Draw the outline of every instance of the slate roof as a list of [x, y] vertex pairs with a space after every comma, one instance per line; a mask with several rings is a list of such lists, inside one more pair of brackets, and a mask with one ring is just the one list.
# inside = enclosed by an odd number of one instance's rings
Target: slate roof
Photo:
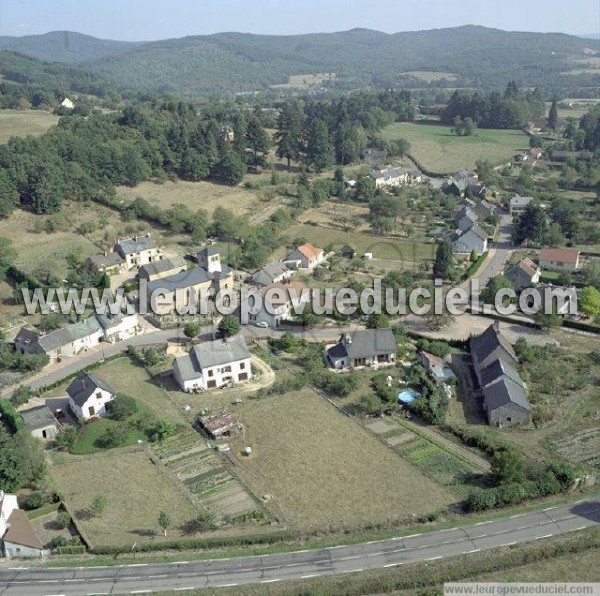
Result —
[[484, 398], [487, 410], [490, 411], [509, 404], [515, 404], [530, 412], [531, 407], [527, 397], [525, 389], [520, 385], [509, 378], [505, 377], [498, 382], [490, 385], [483, 390]]
[[95, 255], [88, 258], [88, 263], [99, 269], [116, 266], [121, 264], [124, 262], [121, 256], [116, 252], [110, 252], [105, 255]]
[[481, 383], [483, 387], [487, 387], [502, 378], [508, 378], [522, 387], [526, 387], [524, 383], [515, 367], [510, 364], [501, 358], [498, 358], [481, 371]]
[[39, 352], [40, 354], [45, 353], [39, 344], [40, 335], [36, 332], [32, 330], [22, 326], [14, 340], [14, 344], [17, 345], [21, 344], [25, 346], [33, 346], [32, 351]]
[[251, 282], [261, 285], [268, 285], [274, 282], [274, 280], [290, 271], [288, 267], [282, 261], [276, 261], [269, 263], [254, 273], [251, 278]]
[[510, 199], [510, 203], [511, 207], [524, 207], [526, 206], [534, 200], [533, 197], [523, 197], [519, 195], [516, 195]]
[[55, 427], [57, 425], [57, 421], [48, 407], [44, 405], [27, 410], [19, 412], [20, 413], [27, 428], [32, 431], [54, 425]]
[[52, 332], [39, 338], [38, 342], [41, 347], [46, 353], [60, 347], [89, 336], [97, 332], [101, 331], [100, 325], [95, 317], [91, 317], [87, 319]]
[[476, 355], [478, 363], [483, 363], [496, 349], [501, 348], [508, 354], [510, 359], [516, 364], [518, 361], [516, 354], [512, 346], [504, 337], [500, 332], [496, 330], [492, 323], [480, 336], [472, 337], [470, 341], [471, 353]]
[[149, 234], [141, 236], [135, 236], [131, 238], [120, 240], [117, 242], [117, 246], [122, 254], [126, 255], [140, 252], [156, 248], [156, 244], [153, 238]]
[[25, 511], [19, 509], [15, 509], [10, 516], [8, 521], [9, 527], [3, 539], [7, 542], [28, 547], [34, 549], [43, 550], [43, 546], [36, 534], [32, 524], [29, 520]]
[[210, 368], [214, 366], [224, 365], [250, 358], [250, 353], [248, 349], [243, 335], [239, 334], [224, 340], [223, 339], [205, 342], [194, 346], [189, 354], [176, 359], [177, 365], [184, 381], [192, 380], [197, 378], [201, 375], [204, 368]]
[[470, 233], [474, 234], [482, 240], [486, 240], [488, 236], [488, 234], [476, 223], [475, 223], [469, 228], [460, 236], [462, 237]]
[[517, 286], [517, 289], [529, 285], [539, 269], [537, 265], [530, 259], [527, 256], [518, 263], [513, 265], [506, 270], [505, 276]]
[[198, 256], [203, 255], [201, 256], [209, 257], [217, 255], [221, 254], [220, 253], [220, 251], [215, 247], [209, 246], [202, 249], [198, 252]]
[[186, 267], [186, 261], [182, 257], [178, 256], [170, 259], [164, 259], [147, 264], [140, 267], [140, 275], [143, 273], [148, 276], [160, 274], [176, 268]]
[[396, 353], [396, 342], [392, 330], [388, 328], [386, 329], [374, 329], [358, 330], [351, 333], [344, 334], [338, 343], [327, 351], [331, 358], [341, 358], [347, 355], [351, 360], [371, 357], [383, 354]]
[[148, 285], [148, 295], [159, 289], [168, 292], [173, 292], [178, 289], [183, 289], [207, 282], [212, 281], [213, 277], [204, 267], [196, 267], [191, 269], [182, 271], [172, 275], [151, 281]]
[[77, 406], [83, 406], [92, 393], [97, 389], [102, 389], [114, 395], [117, 393], [110, 385], [92, 373], [88, 372], [80, 372], [67, 388], [67, 393]]

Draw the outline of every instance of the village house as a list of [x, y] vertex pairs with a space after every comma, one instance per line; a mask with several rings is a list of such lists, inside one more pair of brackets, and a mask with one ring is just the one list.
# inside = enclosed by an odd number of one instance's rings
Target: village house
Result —
[[295, 268], [309, 269], [309, 270], [324, 263], [325, 261], [325, 253], [323, 249], [315, 247], [309, 243], [305, 243], [290, 252], [284, 262], [287, 266]]
[[377, 169], [381, 166], [387, 162], [388, 154], [387, 150], [377, 150], [370, 148], [365, 151], [363, 158], [363, 162], [373, 167], [371, 168]]
[[250, 281], [253, 284], [257, 286], [267, 286], [276, 283], [282, 282], [294, 275], [294, 271], [290, 269], [281, 261], [275, 261], [266, 265], [257, 271], [251, 276]]
[[518, 215], [524, 212], [526, 208], [529, 204], [533, 202], [533, 197], [523, 197], [517, 194], [510, 199], [509, 206], [509, 212], [511, 216]]
[[277, 328], [281, 323], [294, 317], [297, 309], [300, 314], [302, 306], [310, 300], [311, 294], [310, 290], [301, 280], [293, 278], [284, 282], [273, 283], [260, 289], [260, 293], [262, 300], [259, 311], [254, 313], [256, 300], [251, 294], [247, 299], [248, 323]]
[[61, 107], [71, 110], [75, 109], [75, 105], [74, 103], [70, 98], [66, 97], [65, 97], [61, 103]]
[[141, 266], [138, 275], [140, 281], [143, 280], [149, 283], [149, 282], [176, 274], [187, 269], [187, 262], [181, 257], [175, 257], [168, 259], [164, 259]]
[[476, 202], [473, 209], [479, 218], [484, 221], [488, 219], [493, 217], [496, 213], [497, 209], [496, 205], [493, 204], [484, 199], [480, 200], [482, 201]]
[[439, 384], [449, 383], [456, 378], [456, 376], [449, 364], [444, 359], [424, 351], [419, 351], [419, 358], [431, 378]]
[[121, 257], [125, 261], [126, 269], [138, 268], [144, 265], [158, 261], [163, 258], [163, 254], [158, 248], [154, 240], [148, 232], [147, 234], [124, 239], [118, 239], [114, 249]]
[[26, 328], [21, 329], [14, 341], [15, 349], [23, 354], [47, 354], [51, 362], [59, 362], [64, 358], [72, 357], [99, 344], [103, 337], [103, 331], [96, 317], [91, 317], [45, 335], [41, 335]]
[[488, 234], [476, 223], [457, 236], [453, 244], [454, 249], [454, 253], [469, 254], [474, 250], [479, 256], [488, 250]]
[[177, 358], [174, 363], [173, 374], [180, 388], [186, 392], [194, 392], [236, 384], [250, 379], [252, 374], [251, 369], [251, 357], [243, 335], [239, 334], [229, 338], [206, 342], [194, 346], [189, 354]]
[[20, 413], [26, 427], [33, 436], [42, 440], [49, 440], [54, 438], [58, 433], [59, 424], [51, 411], [45, 404], [31, 409], [21, 411]]
[[80, 372], [77, 376], [71, 383], [66, 390], [69, 397], [69, 406], [74, 415], [80, 420], [87, 420], [94, 417], [103, 416], [107, 413], [106, 407], [108, 403], [114, 400], [117, 394], [115, 390], [107, 383], [92, 373], [84, 372]]
[[327, 348], [325, 352], [325, 358], [328, 367], [339, 370], [366, 366], [377, 367], [383, 365], [390, 365], [395, 363], [397, 350], [395, 337], [391, 329], [373, 329], [359, 330], [349, 333], [344, 333], [336, 344]]
[[510, 426], [529, 423], [531, 419], [531, 407], [527, 397], [527, 388], [516, 369], [518, 359], [512, 346], [501, 333], [496, 324], [491, 324], [481, 335], [471, 338], [470, 343], [471, 356], [475, 373], [483, 399], [483, 404], [490, 425], [495, 427]]
[[140, 332], [141, 328], [138, 315], [135, 313], [130, 315], [122, 313], [114, 314], [108, 312], [104, 314], [97, 314], [96, 317], [102, 329], [103, 336], [103, 340], [109, 343], [123, 341], [136, 335]]
[[84, 264], [95, 273], [102, 274], [106, 273], [110, 275], [114, 275], [123, 272], [126, 267], [124, 259], [116, 252], [108, 252], [104, 254], [92, 256], [87, 259]]
[[465, 194], [469, 194], [475, 197], [485, 197], [486, 189], [485, 185], [478, 180], [478, 175], [466, 169], [458, 172], [443, 183], [442, 187], [442, 191], [448, 194], [453, 194], [457, 196], [464, 196]]
[[516, 291], [520, 291], [526, 288], [531, 287], [539, 282], [541, 274], [541, 268], [533, 261], [527, 257], [517, 263], [508, 267], [504, 274], [512, 283]]
[[43, 546], [25, 512], [19, 509], [16, 495], [8, 494], [0, 489], [0, 539], [1, 547], [0, 552], [6, 559], [23, 558], [39, 558], [46, 555]]
[[545, 248], [540, 251], [539, 258], [539, 264], [541, 268], [550, 270], [575, 272], [579, 267], [580, 252], [576, 249], [564, 248]]
[[413, 183], [418, 183], [422, 181], [422, 174], [417, 170], [401, 167], [387, 167], [382, 169], [376, 168], [370, 171], [370, 175], [378, 189], [386, 187], [396, 187]]
[[469, 229], [472, 225], [478, 221], [478, 216], [472, 208], [468, 206], [464, 206], [458, 210], [454, 217], [455, 229], [460, 232], [464, 232]]

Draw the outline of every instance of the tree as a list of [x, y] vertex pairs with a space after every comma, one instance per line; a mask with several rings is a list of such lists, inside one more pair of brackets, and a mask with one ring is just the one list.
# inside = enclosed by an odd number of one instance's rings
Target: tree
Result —
[[330, 134], [327, 125], [325, 121], [319, 117], [315, 116], [308, 131], [307, 141], [306, 158], [308, 164], [314, 168], [317, 173], [329, 168], [333, 165], [334, 152]]
[[225, 337], [230, 337], [236, 335], [240, 330], [241, 326], [239, 320], [235, 316], [231, 315], [225, 315], [219, 323], [217, 328], [220, 333]]
[[561, 326], [561, 317], [557, 313], [555, 308], [553, 308], [553, 312], [549, 313], [544, 312], [544, 310], [542, 307], [534, 316], [534, 321], [543, 329], [547, 331], [554, 328]]
[[91, 504], [91, 510], [94, 516], [101, 517], [105, 511], [107, 506], [107, 501], [106, 497], [102, 495], [97, 495], [94, 499]]
[[366, 329], [376, 329], [385, 328], [389, 327], [389, 319], [385, 314], [373, 313], [368, 318], [366, 324]]
[[162, 511], [161, 511], [159, 515], [158, 520], [159, 525], [162, 529], [166, 538], [167, 535], [167, 531], [168, 529], [171, 525], [171, 519], [166, 512]]
[[246, 133], [246, 142], [252, 156], [252, 163], [255, 173], [259, 173], [259, 166], [263, 165], [265, 160], [264, 157], [269, 150], [270, 142], [269, 138], [257, 115], [254, 114], [249, 117]]
[[121, 421], [133, 415], [137, 412], [138, 408], [137, 404], [134, 398], [126, 394], [119, 393], [113, 401], [108, 404], [108, 408], [110, 412], [111, 417], [115, 420]]
[[26, 386], [18, 386], [16, 390], [13, 393], [10, 399], [11, 404], [15, 407], [17, 407], [26, 403], [32, 398], [34, 394], [30, 388]]
[[63, 511], [58, 514], [56, 518], [56, 522], [55, 522], [58, 528], [63, 529], [67, 528], [71, 523], [71, 517], [68, 512], [64, 511]]
[[551, 130], [556, 130], [558, 123], [558, 112], [557, 99], [553, 98], [549, 112], [548, 121], [548, 125]]
[[0, 279], [4, 279], [9, 268], [13, 263], [16, 256], [16, 251], [12, 247], [12, 241], [9, 239], [4, 237], [0, 237]]
[[375, 182], [371, 176], [361, 176], [357, 181], [356, 186], [356, 190], [358, 198], [363, 201], [368, 203], [375, 197], [376, 191], [376, 187]]
[[276, 152], [279, 158], [286, 158], [288, 170], [291, 168], [291, 160], [298, 161], [301, 155], [302, 143], [302, 135], [304, 116], [303, 110], [301, 105], [297, 100], [284, 103], [279, 113], [277, 121], [277, 131], [275, 135], [277, 146]]
[[185, 336], [191, 339], [199, 335], [200, 331], [201, 331], [201, 327], [200, 323], [196, 321], [191, 322], [186, 324], [183, 330]]
[[590, 286], [586, 286], [581, 291], [579, 299], [579, 308], [584, 314], [590, 317], [595, 317], [600, 314], [600, 291], [594, 287]]
[[527, 240], [539, 245], [544, 244], [547, 236], [549, 225], [548, 218], [546, 213], [539, 204], [533, 203], [529, 203], [513, 227], [513, 238], [516, 244], [521, 244]]
[[495, 452], [491, 459], [491, 465], [492, 475], [497, 485], [503, 484], [520, 483], [526, 479], [526, 461], [518, 452], [511, 450], [500, 450]]
[[363, 411], [368, 414], [376, 414], [380, 413], [383, 405], [383, 403], [380, 397], [374, 393], [369, 393], [362, 396], [360, 402], [360, 406]]
[[434, 278], [447, 279], [451, 277], [453, 266], [453, 251], [452, 246], [449, 241], [444, 240], [438, 244], [433, 270]]
[[224, 183], [234, 186], [241, 183], [246, 172], [246, 164], [242, 156], [238, 153], [230, 149], [228, 149], [220, 160], [215, 166], [214, 173], [217, 178]]
[[481, 293], [481, 299], [488, 304], [494, 304], [496, 295], [503, 289], [510, 289], [514, 290], [514, 285], [508, 278], [503, 275], [497, 275], [491, 279]]
[[70, 450], [75, 443], [77, 439], [77, 433], [76, 429], [72, 426], [64, 426], [55, 438], [55, 442], [57, 446], [61, 449], [66, 450]]
[[193, 526], [195, 531], [206, 531], [214, 529], [215, 525], [215, 519], [216, 517], [214, 513], [208, 510], [206, 510], [200, 514], [194, 519]]
[[124, 444], [128, 435], [128, 428], [123, 425], [116, 425], [116, 424], [108, 427], [100, 437], [96, 441], [98, 446], [105, 449], [109, 449], [118, 447]]

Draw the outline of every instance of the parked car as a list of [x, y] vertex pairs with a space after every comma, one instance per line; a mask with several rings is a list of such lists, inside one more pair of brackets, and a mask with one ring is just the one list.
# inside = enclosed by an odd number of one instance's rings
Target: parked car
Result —
[[269, 324], [267, 322], [263, 321], [256, 323], [256, 327], [264, 328], [268, 328], [269, 326]]

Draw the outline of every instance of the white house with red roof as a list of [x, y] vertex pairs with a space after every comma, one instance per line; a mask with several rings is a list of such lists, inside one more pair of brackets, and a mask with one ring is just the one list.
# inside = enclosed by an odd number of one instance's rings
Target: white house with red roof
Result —
[[284, 263], [289, 266], [297, 268], [311, 269], [324, 263], [325, 261], [325, 253], [323, 249], [315, 247], [311, 243], [306, 243], [301, 245], [289, 253], [286, 259], [284, 259]]

